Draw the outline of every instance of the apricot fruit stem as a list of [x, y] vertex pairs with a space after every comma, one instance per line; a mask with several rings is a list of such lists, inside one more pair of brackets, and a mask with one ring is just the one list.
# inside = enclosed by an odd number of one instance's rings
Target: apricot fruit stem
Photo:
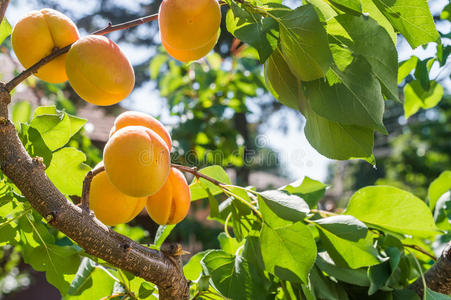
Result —
[[[71, 44], [64, 47], [56, 50], [19, 74], [12, 79], [5, 85], [5, 89], [10, 92], [18, 85], [30, 76], [37, 72], [39, 68], [61, 55], [68, 52], [73, 44]], [[104, 35], [116, 31], [124, 30], [130, 28], [149, 22], [153, 21], [158, 19], [158, 14], [153, 14], [148, 16], [140, 18], [127, 22], [115, 25], [113, 26], [111, 22], [104, 28], [97, 31], [91, 34], [100, 35]], [[9, 1], [0, 0], [0, 16], [3, 20], [2, 10], [5, 9], [5, 11]]]
[[89, 211], [89, 194], [91, 183], [94, 177], [99, 174], [105, 171], [105, 166], [101, 165], [89, 171], [85, 177], [83, 183], [82, 194], [80, 207], [81, 207], [83, 211]]

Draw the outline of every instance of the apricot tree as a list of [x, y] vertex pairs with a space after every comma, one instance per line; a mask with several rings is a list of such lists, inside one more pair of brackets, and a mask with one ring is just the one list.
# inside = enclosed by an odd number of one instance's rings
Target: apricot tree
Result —
[[[84, 162], [87, 156], [68, 144], [86, 121], [52, 107], [38, 107], [29, 122], [15, 126], [7, 112], [13, 89], [33, 74], [50, 82], [68, 81], [80, 97], [97, 105], [111, 105], [127, 97], [134, 85], [133, 68], [117, 44], [102, 35], [158, 19], [163, 46], [170, 55], [183, 62], [200, 59], [213, 49], [219, 34], [220, 5], [229, 7], [226, 18], [227, 30], [251, 50], [246, 54], [263, 63], [267, 89], [283, 104], [300, 111], [307, 120], [305, 134], [311, 144], [323, 155], [336, 159], [360, 158], [376, 164], [372, 151], [375, 131], [387, 133], [382, 120], [385, 101], [399, 101], [398, 85], [415, 67], [403, 67], [399, 73], [395, 44], [398, 32], [414, 47], [440, 40], [426, 2], [421, 0], [369, 1], [310, 1], [292, 10], [277, 0], [225, 0], [163, 0], [159, 14], [108, 27], [80, 39], [74, 23], [60, 13], [49, 9], [30, 13], [15, 25], [11, 37], [13, 49], [26, 70], [0, 85], [0, 243], [19, 248], [25, 261], [38, 271], [46, 272], [47, 279], [67, 298], [196, 299], [381, 299], [442, 299], [451, 293], [451, 245], [447, 245], [438, 260], [431, 247], [441, 232], [450, 230], [449, 207], [450, 172], [445, 172], [431, 183], [426, 202], [405, 190], [390, 186], [370, 186], [362, 188], [353, 195], [344, 211], [325, 211], [318, 205], [328, 186], [308, 177], [275, 190], [259, 191], [254, 188], [232, 185], [225, 171], [218, 165], [202, 169], [171, 163], [170, 152], [173, 147], [170, 134], [159, 121], [143, 113], [127, 112], [116, 119], [103, 155], [103, 162], [91, 170]], [[210, 218], [224, 225], [224, 231], [218, 238], [222, 248], [196, 253], [182, 269], [181, 256], [185, 253], [179, 245], [162, 244], [175, 225], [186, 216], [191, 202], [208, 198]], [[153, 220], [160, 225], [153, 245], [144, 245], [113, 225], [127, 223], [145, 207]], [[10, 35], [11, 29], [3, 17], [9, 1], [2, 0], [0, 8], [3, 36]], [[182, 172], [195, 175], [189, 186]], [[446, 62], [446, 50], [436, 60]], [[405, 109], [413, 112], [410, 99]], [[420, 82], [420, 71], [414, 71]], [[418, 108], [430, 106], [417, 103]]]

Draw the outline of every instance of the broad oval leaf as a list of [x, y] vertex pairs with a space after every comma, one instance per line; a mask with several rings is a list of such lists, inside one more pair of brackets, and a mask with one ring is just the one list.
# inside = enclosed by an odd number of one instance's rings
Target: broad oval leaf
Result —
[[[211, 195], [217, 195], [223, 192], [221, 188], [214, 184], [202, 178], [195, 178], [190, 185], [191, 201], [207, 198], [209, 196], [205, 189], [209, 189]], [[199, 172], [206, 175], [211, 177], [220, 182], [226, 184], [232, 184], [229, 177], [222, 167], [217, 165], [213, 165], [199, 170]]]
[[298, 79], [305, 81], [309, 81], [324, 77], [330, 65], [331, 60], [331, 56], [328, 45], [328, 41], [326, 32], [321, 23], [317, 14], [312, 5], [308, 4], [300, 7], [284, 15], [279, 19], [280, 35], [280, 42], [283, 55], [291, 69]]
[[352, 196], [345, 212], [346, 214], [351, 215], [371, 226], [375, 226], [379, 228], [402, 234], [407, 234], [419, 237], [429, 237], [439, 233], [432, 215], [426, 204], [420, 199], [408, 192], [391, 186], [371, 186], [360, 189]]
[[210, 276], [212, 285], [225, 296], [229, 298], [238, 300], [257, 299], [264, 299], [266, 294], [264, 289], [262, 287], [262, 278], [256, 273], [252, 271], [252, 267], [248, 264], [247, 260], [242, 257], [229, 254], [221, 250], [212, 250], [201, 261], [202, 266], [205, 273]]
[[297, 282], [301, 281], [307, 284], [308, 280], [308, 274], [315, 261], [317, 251], [315, 241], [309, 229], [301, 222], [274, 229], [264, 223], [260, 237], [260, 243], [261, 251], [266, 270], [276, 275], [282, 279]]
[[430, 209], [433, 210], [437, 202], [442, 195], [451, 189], [451, 171], [445, 171], [441, 173], [439, 177], [434, 180], [430, 185], [428, 189], [428, 193], [429, 205]]
[[316, 220], [314, 221], [316, 224], [341, 238], [356, 242], [361, 239], [366, 237], [368, 230], [367, 226], [362, 222], [352, 216], [343, 215], [339, 215]]
[[415, 48], [429, 42], [434, 42], [439, 39], [439, 35], [437, 31], [431, 14], [428, 6], [428, 2], [423, 0], [371, 0], [385, 16], [388, 19], [395, 29], [399, 31], [408, 41], [412, 48]]
[[274, 190], [270, 191], [261, 192], [259, 195], [265, 202], [268, 207], [278, 216], [283, 219], [295, 222], [303, 220], [310, 211], [308, 204], [304, 201], [301, 197], [293, 195], [289, 195], [282, 191]]

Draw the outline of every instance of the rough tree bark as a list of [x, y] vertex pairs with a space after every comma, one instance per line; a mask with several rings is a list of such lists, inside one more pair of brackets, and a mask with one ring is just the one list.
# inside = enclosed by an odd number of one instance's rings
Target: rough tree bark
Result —
[[[0, 169], [19, 189], [35, 210], [39, 212], [49, 223], [79, 244], [88, 254], [98, 257], [123, 270], [128, 271], [158, 286], [160, 299], [189, 299], [189, 283], [184, 275], [180, 264], [176, 263], [178, 260], [165, 253], [148, 248], [112, 230], [98, 221], [92, 213], [73, 204], [56, 188], [46, 175], [45, 168], [41, 158], [31, 158], [23, 146], [17, 134], [15, 127], [8, 118], [8, 106], [11, 101], [10, 92], [14, 87], [37, 70], [39, 66], [29, 70], [8, 83], [0, 83]], [[2, 21], [9, 2], [8, 0], [0, 0], [0, 22]], [[134, 22], [139, 23], [153, 19], [157, 19], [155, 15]], [[99, 34], [109, 33], [113, 26], [111, 24]], [[125, 27], [131, 24], [119, 24], [119, 26]]]
[[[434, 291], [447, 295], [451, 295], [451, 241], [444, 250], [438, 260], [424, 275], [425, 282], [427, 287]], [[418, 278], [418, 279], [408, 287], [413, 290], [421, 297], [423, 297], [424, 289], [422, 278]]]

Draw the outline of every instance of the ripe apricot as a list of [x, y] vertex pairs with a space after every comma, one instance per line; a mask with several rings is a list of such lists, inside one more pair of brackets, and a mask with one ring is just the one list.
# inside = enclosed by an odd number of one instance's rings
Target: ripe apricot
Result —
[[133, 69], [129, 61], [118, 45], [106, 37], [97, 35], [89, 35], [79, 40], [72, 46], [67, 55], [66, 62], [66, 71], [71, 85], [77, 94], [86, 101], [96, 105], [106, 106], [116, 104], [128, 96], [134, 87], [135, 78]]
[[90, 189], [89, 198], [90, 207], [94, 212], [97, 218], [106, 225], [112, 226], [129, 222], [139, 214], [145, 206], [147, 198], [143, 197], [137, 198], [129, 196], [119, 191], [109, 180], [105, 172], [103, 172], [96, 175], [92, 180]]
[[190, 205], [190, 190], [184, 175], [178, 170], [172, 167], [169, 176], [164, 186], [155, 194], [148, 197], [146, 208], [150, 217], [158, 224], [162, 225], [169, 224], [177, 224], [185, 218], [188, 212]]
[[[54, 49], [62, 48], [78, 40], [79, 34], [76, 25], [68, 17], [61, 13], [52, 9], [43, 9], [39, 11], [32, 11], [19, 20], [13, 29], [11, 37], [12, 45], [14, 51], [21, 64], [27, 69], [43, 58], [51, 54]], [[35, 75], [41, 79], [53, 83], [58, 83], [65, 82], [67, 79], [65, 68], [65, 62], [66, 54], [63, 54], [40, 68]]]
[[142, 126], [128, 126], [120, 129], [111, 136], [104, 149], [104, 162], [106, 173], [112, 184], [122, 192], [130, 196], [137, 197], [149, 196], [157, 192], [164, 184], [169, 174], [170, 166], [170, 155], [167, 145], [161, 137], [151, 130]]
[[172, 147], [172, 143], [171, 138], [168, 132], [161, 122], [151, 116], [141, 112], [133, 111], [128, 111], [121, 114], [116, 118], [113, 126], [110, 132], [110, 137], [117, 131], [122, 128], [129, 126], [143, 126], [148, 128], [152, 130], [160, 136], [164, 140], [168, 147], [169, 151], [170, 151]]
[[159, 23], [161, 40], [163, 45], [169, 53], [175, 58], [184, 62], [198, 59], [206, 55], [215, 45], [219, 35], [219, 28], [221, 20], [221, 14], [219, 5], [216, 0], [163, 0], [160, 7], [159, 14]]

